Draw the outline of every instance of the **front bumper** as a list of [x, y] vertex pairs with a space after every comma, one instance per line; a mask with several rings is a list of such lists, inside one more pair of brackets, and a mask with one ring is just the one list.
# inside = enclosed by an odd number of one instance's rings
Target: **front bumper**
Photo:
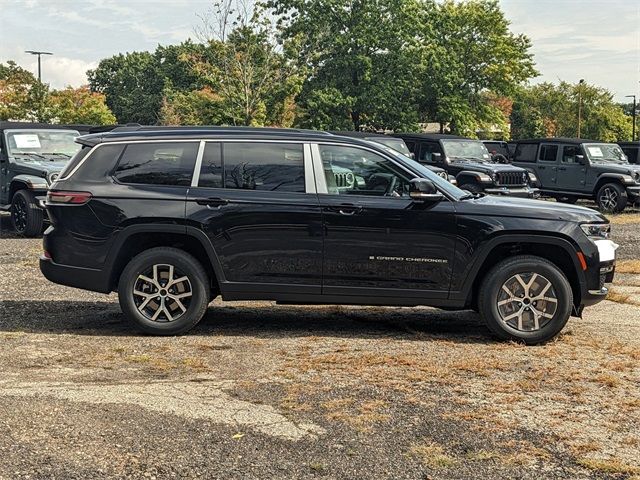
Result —
[[628, 186], [627, 188], [626, 186], [627, 195], [633, 199], [638, 199], [640, 196], [640, 186]]
[[540, 190], [536, 188], [526, 187], [520, 187], [512, 188], [505, 186], [501, 187], [495, 187], [485, 188], [484, 191], [485, 193], [495, 195], [503, 195], [522, 198], [536, 198], [540, 197]]
[[599, 263], [590, 268], [586, 292], [583, 293], [581, 304], [584, 306], [591, 306], [605, 299], [609, 291], [606, 285], [612, 283], [614, 278], [615, 272], [616, 257], [615, 252], [619, 246], [610, 240], [596, 240], [594, 243], [598, 250]]

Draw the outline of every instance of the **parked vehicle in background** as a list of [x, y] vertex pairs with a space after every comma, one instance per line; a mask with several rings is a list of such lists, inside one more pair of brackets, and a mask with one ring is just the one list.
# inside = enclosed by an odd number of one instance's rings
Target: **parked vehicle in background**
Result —
[[481, 141], [451, 135], [433, 134], [406, 133], [395, 135], [404, 140], [408, 147], [416, 156], [416, 160], [422, 164], [436, 166], [445, 169], [449, 174], [454, 175], [460, 188], [475, 193], [481, 193], [506, 195], [529, 198], [536, 198], [538, 194], [535, 175], [519, 167], [511, 165], [504, 165], [493, 163], [487, 149]]
[[188, 331], [201, 320], [211, 299], [221, 295], [224, 300], [272, 300], [278, 302], [413, 306], [428, 305], [452, 309], [475, 308], [497, 336], [533, 344], [551, 339], [563, 328], [570, 315], [604, 299], [614, 274], [616, 245], [608, 239], [609, 225], [605, 217], [589, 209], [521, 199], [475, 195], [459, 189], [420, 164], [373, 142], [303, 130], [242, 128], [157, 128], [117, 129], [109, 133], [79, 137], [82, 147], [48, 191], [46, 205], [52, 223], [45, 233], [40, 267], [47, 279], [65, 285], [106, 293], [117, 290], [122, 311], [146, 333], [170, 335]]
[[38, 202], [44, 200], [48, 186], [54, 181], [73, 155], [81, 148], [74, 140], [80, 133], [65, 126], [19, 122], [0, 122], [0, 209], [10, 211], [13, 228], [20, 234], [31, 237], [41, 234], [46, 215]]
[[[341, 131], [333, 131], [332, 134], [345, 136], [369, 141], [373, 141], [385, 147], [398, 152], [412, 159], [416, 159], [414, 153], [409, 150], [406, 144], [402, 139], [387, 135], [377, 134], [369, 132]], [[458, 184], [454, 175], [449, 175], [445, 169], [430, 165], [426, 165], [424, 166], [438, 175], [454, 184]]]
[[627, 157], [629, 163], [634, 164], [640, 164], [640, 142], [636, 141], [637, 142], [618, 142], [618, 144]]
[[511, 156], [507, 142], [503, 141], [493, 140], [482, 140], [482, 142], [485, 146], [489, 152], [491, 156], [493, 161], [499, 163], [509, 163], [511, 159]]
[[566, 203], [574, 203], [580, 198], [594, 199], [601, 211], [614, 213], [623, 211], [629, 202], [634, 202], [640, 197], [640, 165], [629, 164], [626, 156], [618, 144], [604, 143], [591, 140], [568, 138], [518, 140], [513, 163], [534, 172], [539, 180], [541, 192], [545, 195]]

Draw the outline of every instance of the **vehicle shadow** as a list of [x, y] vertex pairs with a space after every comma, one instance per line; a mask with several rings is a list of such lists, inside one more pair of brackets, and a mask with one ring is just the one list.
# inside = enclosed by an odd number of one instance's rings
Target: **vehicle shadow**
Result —
[[[345, 338], [386, 338], [419, 340], [442, 339], [462, 343], [485, 343], [494, 341], [477, 314], [471, 311], [451, 312], [427, 308], [315, 306], [298, 306], [270, 304], [224, 303], [217, 302], [210, 305], [204, 318], [188, 335], [250, 336], [264, 338], [327, 336]], [[72, 334], [98, 336], [134, 336], [141, 335], [122, 313], [117, 302], [10, 300], [0, 302], [0, 332], [27, 332], [53, 334]]]

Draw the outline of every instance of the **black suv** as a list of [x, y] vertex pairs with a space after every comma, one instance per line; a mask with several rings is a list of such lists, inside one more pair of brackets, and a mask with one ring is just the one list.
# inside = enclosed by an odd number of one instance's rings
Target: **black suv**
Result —
[[77, 130], [66, 126], [20, 122], [0, 122], [0, 210], [10, 210], [13, 227], [20, 234], [26, 236], [38, 236], [42, 231], [45, 218], [40, 202], [44, 200], [47, 188], [55, 179], [70, 159], [81, 147], [73, 140], [80, 134]]
[[618, 142], [618, 144], [627, 157], [629, 163], [634, 164], [640, 164], [640, 140], [635, 142]]
[[565, 138], [549, 138], [543, 139], [521, 140], [517, 142], [513, 163], [526, 168], [535, 173], [539, 181], [542, 193], [565, 203], [574, 203], [580, 198], [594, 199], [602, 211], [615, 213], [623, 211], [628, 203], [637, 201], [640, 197], [640, 165], [629, 164], [626, 156], [617, 144], [596, 142], [592, 140]]
[[104, 293], [117, 291], [122, 309], [145, 333], [175, 334], [187, 331], [201, 320], [210, 301], [220, 294], [224, 300], [270, 299], [277, 302], [413, 306], [427, 305], [451, 309], [477, 309], [495, 335], [532, 344], [548, 340], [561, 330], [571, 314], [580, 315], [584, 306], [603, 300], [613, 277], [616, 245], [609, 239], [609, 224], [603, 216], [583, 207], [563, 206], [532, 200], [475, 195], [458, 188], [407, 157], [358, 139], [300, 130], [207, 127], [120, 128], [108, 133], [83, 136], [76, 140], [83, 146], [48, 192], [46, 204], [52, 224], [45, 232], [40, 268], [49, 281]]
[[461, 189], [474, 193], [481, 193], [505, 195], [529, 198], [535, 198], [540, 194], [535, 186], [537, 181], [534, 175], [517, 166], [494, 163], [487, 149], [481, 141], [445, 134], [426, 134], [404, 133], [393, 135], [404, 140], [408, 147], [414, 154], [418, 162], [443, 168], [456, 177], [457, 183]]

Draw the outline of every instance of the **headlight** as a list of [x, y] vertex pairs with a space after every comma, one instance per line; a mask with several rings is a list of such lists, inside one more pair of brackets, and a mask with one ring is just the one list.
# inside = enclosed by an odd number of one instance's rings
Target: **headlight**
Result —
[[491, 182], [493, 181], [492, 177], [488, 175], [483, 173], [479, 173], [478, 176], [478, 180], [481, 182]]
[[451, 184], [456, 185], [458, 183], [455, 177], [456, 176], [450, 175], [448, 176], [448, 180]]
[[530, 172], [528, 172], [528, 176], [531, 183], [537, 183], [538, 180], [536, 175], [534, 173]]
[[580, 226], [582, 230], [586, 236], [592, 239], [608, 239], [610, 234], [611, 229], [610, 224], [606, 223], [594, 223], [592, 224], [581, 224]]

